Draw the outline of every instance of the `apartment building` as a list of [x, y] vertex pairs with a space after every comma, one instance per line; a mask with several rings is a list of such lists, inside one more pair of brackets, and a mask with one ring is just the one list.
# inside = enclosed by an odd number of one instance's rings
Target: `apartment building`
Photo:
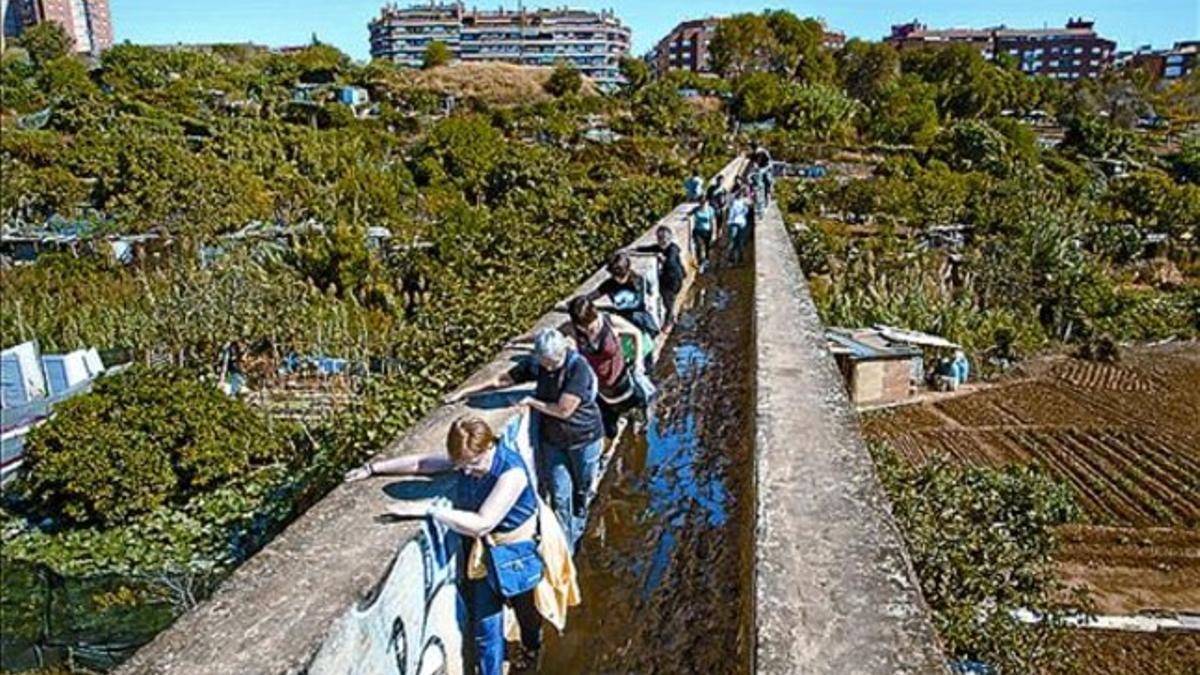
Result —
[[3, 30], [6, 38], [17, 37], [27, 28], [49, 21], [60, 24], [73, 40], [75, 51], [79, 53], [98, 54], [113, 45], [114, 40], [108, 0], [2, 0]]
[[447, 45], [456, 59], [464, 61], [499, 61], [522, 65], [550, 66], [559, 61], [569, 62], [601, 86], [614, 86], [620, 82], [619, 60], [628, 53], [631, 42], [631, 31], [610, 11], [597, 12], [565, 8], [508, 11], [502, 8], [489, 11], [467, 10], [462, 3], [428, 3], [401, 8], [393, 4], [382, 7], [379, 17], [370, 22], [371, 56], [418, 68], [430, 43], [438, 41]]
[[1200, 40], [1175, 42], [1171, 49], [1154, 49], [1147, 44], [1133, 52], [1125, 52], [1117, 54], [1117, 65], [1123, 67], [1133, 67], [1145, 69], [1164, 80], [1173, 80], [1186, 77], [1195, 71], [1200, 62]]
[[[657, 76], [672, 70], [687, 70], [699, 73], [708, 73], [712, 72], [708, 46], [721, 20], [721, 16], [682, 21], [664, 37], [643, 57]], [[845, 34], [841, 32], [826, 30], [824, 34], [823, 46], [829, 49], [840, 49], [845, 43]]]
[[1080, 18], [1068, 20], [1064, 28], [1018, 29], [1001, 26], [978, 29], [965, 28], [931, 29], [916, 21], [892, 27], [891, 34], [883, 40], [901, 49], [922, 48], [956, 44], [968, 44], [974, 46], [989, 60], [997, 60], [1003, 55], [1016, 59], [1019, 69], [1028, 74], [1061, 79], [1093, 78], [1112, 65], [1115, 53], [1116, 42], [1099, 36], [1094, 29], [1094, 22]]
[[721, 18], [712, 17], [681, 22], [673, 28], [644, 58], [657, 76], [672, 70], [686, 70], [702, 73], [711, 72], [711, 67], [708, 46]]

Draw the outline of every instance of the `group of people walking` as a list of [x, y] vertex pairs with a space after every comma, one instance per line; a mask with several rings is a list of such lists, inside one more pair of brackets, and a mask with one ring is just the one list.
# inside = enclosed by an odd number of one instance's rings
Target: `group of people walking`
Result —
[[[513, 438], [498, 436], [483, 419], [470, 413], [454, 420], [447, 435], [446, 452], [404, 456], [365, 464], [347, 473], [348, 482], [378, 475], [414, 475], [456, 471], [459, 477], [455, 500], [399, 503], [388, 510], [398, 517], [429, 517], [474, 541], [468, 559], [465, 592], [480, 671], [485, 675], [500, 675], [505, 660], [504, 605], [511, 606], [519, 624], [521, 641], [527, 654], [536, 654], [541, 644], [542, 616], [561, 624], [566, 607], [548, 607], [571, 593], [537, 592], [552, 571], [567, 567], [584, 534], [588, 512], [599, 477], [605, 442], [616, 438], [624, 415], [648, 406], [656, 391], [648, 375], [655, 352], [655, 339], [674, 324], [677, 298], [686, 277], [681, 252], [670, 227], [658, 227], [653, 244], [615, 253], [606, 264], [609, 277], [592, 292], [573, 298], [566, 307], [569, 320], [561, 329], [547, 328], [536, 333], [531, 355], [504, 372], [478, 384], [459, 389], [445, 398], [451, 404], [476, 394], [532, 381], [533, 393], [519, 402], [531, 412], [535, 467], [528, 467]], [[769, 194], [769, 183], [761, 186], [751, 171], [750, 179], [739, 177], [731, 194], [719, 183], [706, 190], [698, 177], [688, 180], [689, 199], [700, 202], [692, 212], [692, 236], [697, 262], [704, 265], [720, 227], [725, 226], [729, 259], [740, 263], [756, 210], [755, 194]], [[654, 255], [658, 262], [657, 290], [663, 306], [654, 303], [655, 284], [633, 268], [633, 256]], [[556, 518], [539, 517], [542, 493]], [[610, 308], [596, 305], [606, 298]]]
[[[732, 191], [727, 190], [722, 184], [716, 183], [704, 190], [700, 181], [702, 194], [697, 194], [698, 205], [691, 211], [693, 250], [697, 261], [704, 270], [710, 265], [714, 249], [721, 241], [724, 232], [724, 257], [727, 264], [739, 264], [743, 262], [747, 244], [753, 233], [757, 218], [761, 217], [769, 201], [773, 185], [773, 176], [770, 154], [764, 148], [756, 148], [750, 157], [750, 166], [747, 172], [735, 179]], [[699, 178], [691, 178], [688, 184], [695, 185]]]

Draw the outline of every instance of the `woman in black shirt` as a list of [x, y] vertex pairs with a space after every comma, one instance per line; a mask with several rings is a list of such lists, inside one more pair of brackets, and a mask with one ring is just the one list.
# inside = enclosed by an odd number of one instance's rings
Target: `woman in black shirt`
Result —
[[663, 330], [667, 330], [673, 325], [675, 318], [675, 306], [677, 297], [682, 288], [685, 273], [682, 261], [680, 248], [673, 240], [673, 232], [669, 226], [663, 225], [656, 229], [656, 244], [634, 248], [637, 253], [648, 253], [656, 255], [658, 260], [659, 285], [664, 307]]

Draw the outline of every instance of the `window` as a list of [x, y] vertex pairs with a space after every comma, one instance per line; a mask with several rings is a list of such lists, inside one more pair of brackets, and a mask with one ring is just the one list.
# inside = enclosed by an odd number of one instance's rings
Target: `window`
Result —
[[1099, 61], [1094, 59], [1093, 59], [1089, 61], [1090, 65], [1094, 67], [1099, 65]]
[[1083, 52], [1083, 48], [1078, 46], [1074, 48], [1074, 52], [1072, 52], [1076, 54], [1080, 54]]
[[1048, 65], [1052, 68], [1057, 68], [1059, 65], [1059, 61], [1057, 60], [1051, 60]]
[[1094, 46], [1090, 49], [1092, 54], [1097, 54], [1100, 52], [1100, 48], [1096, 46]]

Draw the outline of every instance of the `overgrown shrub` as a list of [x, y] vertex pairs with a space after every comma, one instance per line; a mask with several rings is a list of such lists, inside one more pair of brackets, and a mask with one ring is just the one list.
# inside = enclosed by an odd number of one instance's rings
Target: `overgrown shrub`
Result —
[[270, 424], [244, 402], [228, 398], [211, 383], [199, 382], [187, 371], [136, 367], [127, 372], [98, 380], [93, 391], [57, 406], [54, 418], [30, 432], [27, 445], [26, 476], [20, 484], [25, 496], [41, 511], [61, 519], [65, 524], [109, 526], [124, 523], [169, 504], [182, 504], [202, 493], [248, 475], [263, 467], [291, 460], [294, 453], [284, 425]]
[[582, 75], [573, 65], [565, 61], [561, 61], [555, 65], [553, 72], [544, 85], [547, 93], [557, 97], [561, 97], [572, 94], [578, 94], [582, 87]]
[[[871, 446], [878, 474], [888, 494], [936, 628], [948, 651], [957, 659], [988, 663], [1003, 674], [1034, 673], [1049, 665], [1060, 666], [1068, 654], [1062, 643], [1064, 616], [1087, 603], [1086, 598], [1077, 594], [1068, 605], [1063, 603], [1064, 589], [1054, 576], [1053, 555], [1059, 543], [1054, 527], [1077, 520], [1079, 513], [1069, 488], [1034, 468], [1015, 466], [999, 469], [954, 466], [938, 462], [913, 467], [903, 463], [887, 445]], [[1042, 619], [1038, 624], [1024, 624], [1014, 614], [1025, 610]]]

